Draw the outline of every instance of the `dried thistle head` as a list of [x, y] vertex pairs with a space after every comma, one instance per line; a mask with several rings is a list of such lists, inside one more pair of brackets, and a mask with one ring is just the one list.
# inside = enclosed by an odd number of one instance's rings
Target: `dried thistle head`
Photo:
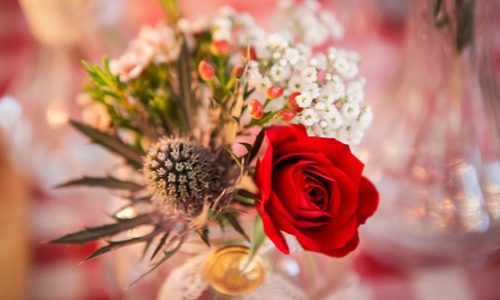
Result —
[[185, 139], [173, 139], [165, 137], [161, 139], [154, 145], [150, 149], [144, 161], [143, 171], [146, 182], [149, 189], [153, 194], [153, 201], [163, 209], [169, 212], [179, 212], [184, 215], [191, 217], [198, 215], [206, 204], [210, 206], [216, 199], [221, 192], [221, 173], [214, 156], [208, 149], [197, 145]]

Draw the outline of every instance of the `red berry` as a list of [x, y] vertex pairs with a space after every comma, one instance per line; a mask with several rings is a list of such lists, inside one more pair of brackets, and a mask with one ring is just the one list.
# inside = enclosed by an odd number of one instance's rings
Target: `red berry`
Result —
[[303, 108], [302, 108], [298, 105], [296, 101], [296, 97], [300, 95], [300, 92], [292, 92], [294, 93], [290, 94], [287, 100], [288, 105], [296, 112], [299, 112], [303, 110]]
[[296, 112], [292, 110], [288, 109], [285, 109], [281, 111], [280, 110], [279, 115], [278, 113], [280, 119], [286, 122], [290, 122], [296, 116]]
[[284, 89], [282, 87], [274, 86], [270, 86], [266, 91], [266, 98], [269, 99], [275, 99], [279, 97], [283, 94]]
[[200, 76], [203, 80], [208, 81], [213, 79], [215, 75], [215, 71], [213, 66], [209, 63], [204, 60], [201, 60], [198, 66], [198, 72]]
[[213, 55], [220, 56], [226, 56], [230, 54], [231, 50], [231, 46], [228, 41], [224, 40], [221, 40], [217, 41], [213, 41], [210, 46], [210, 50]]
[[232, 72], [232, 75], [237, 78], [241, 78], [242, 74], [243, 76], [244, 67], [242, 66], [238, 66], [234, 67], [234, 68]]
[[255, 49], [252, 47], [248, 47], [243, 49], [243, 56], [245, 59], [256, 60], [257, 58]]
[[253, 99], [249, 101], [248, 106], [250, 114], [254, 119], [261, 119], [263, 116], [263, 107], [261, 102], [256, 99]]

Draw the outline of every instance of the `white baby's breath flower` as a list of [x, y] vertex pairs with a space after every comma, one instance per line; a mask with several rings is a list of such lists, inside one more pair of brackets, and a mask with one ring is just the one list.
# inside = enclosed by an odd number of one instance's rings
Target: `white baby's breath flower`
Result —
[[303, 89], [304, 85], [300, 76], [294, 76], [289, 80], [288, 85], [288, 89], [292, 92], [299, 91]]
[[270, 87], [272, 86], [272, 81], [267, 77], [261, 77], [260, 79], [256, 79], [254, 83], [254, 85], [257, 91], [263, 93]]
[[284, 53], [284, 58], [292, 65], [294, 65], [298, 63], [300, 58], [300, 54], [298, 50], [293, 48], [287, 48]]
[[344, 118], [349, 119], [353, 119], [357, 118], [360, 112], [360, 109], [359, 104], [358, 104], [354, 102], [347, 102], [343, 104], [341, 108], [341, 112]]
[[368, 128], [370, 125], [372, 121], [373, 117], [373, 113], [371, 107], [368, 106], [364, 106], [361, 110], [361, 112], [359, 116], [357, 121], [360, 129], [364, 130]]
[[232, 35], [231, 31], [227, 29], [222, 28], [215, 30], [212, 34], [212, 39], [215, 41], [221, 41], [226, 40], [226, 41], [231, 39]]
[[328, 96], [329, 97], [328, 99], [332, 101], [334, 101], [341, 98], [345, 96], [345, 87], [344, 83], [340, 80], [334, 80], [327, 83], [326, 84], [323, 88], [323, 89]]
[[267, 39], [267, 43], [268, 43], [270, 47], [275, 48], [283, 48], [287, 47], [288, 43], [289, 42], [285, 39], [283, 35], [276, 33], [269, 35]]
[[308, 67], [301, 71], [301, 76], [302, 80], [306, 83], [312, 83], [316, 81], [317, 79], [317, 72], [316, 68], [312, 67]]
[[302, 108], [306, 108], [310, 106], [314, 98], [309, 94], [305, 92], [297, 96], [296, 96], [295, 100], [298, 106]]
[[269, 72], [272, 80], [276, 82], [281, 82], [289, 78], [291, 72], [290, 68], [276, 64], [272, 66]]
[[309, 109], [304, 109], [301, 113], [301, 123], [307, 126], [311, 126], [319, 121], [319, 118], [317, 113], [314, 109], [308, 108]]
[[314, 99], [320, 96], [320, 89], [318, 84], [316, 83], [309, 83], [303, 86], [302, 92], [307, 94]]

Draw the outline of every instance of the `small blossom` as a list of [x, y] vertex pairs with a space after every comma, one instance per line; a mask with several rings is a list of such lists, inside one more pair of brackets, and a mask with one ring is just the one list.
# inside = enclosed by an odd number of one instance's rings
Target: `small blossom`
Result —
[[215, 71], [213, 66], [209, 63], [204, 60], [201, 60], [198, 66], [198, 72], [200, 76], [204, 81], [208, 81], [212, 80], [215, 76]]
[[364, 107], [363, 107], [361, 112], [358, 118], [358, 122], [360, 129], [364, 129], [368, 128], [372, 121], [373, 117], [373, 113], [371, 107], [366, 106]]
[[279, 118], [284, 121], [287, 122], [289, 122], [293, 120], [296, 115], [296, 112], [292, 110], [288, 109], [284, 109], [278, 113]]
[[242, 66], [236, 66], [233, 68], [232, 75], [233, 76], [237, 78], [241, 78], [241, 75], [242, 77], [244, 71], [244, 67]]
[[312, 67], [309, 67], [301, 71], [301, 77], [304, 82], [308, 83], [312, 83], [316, 81], [317, 79], [317, 72], [316, 68]]
[[302, 108], [297, 104], [296, 97], [300, 95], [300, 92], [295, 92], [291, 94], [290, 94], [287, 99], [287, 103], [294, 111], [298, 112], [302, 111]]
[[290, 75], [290, 73], [291, 73], [289, 68], [282, 66], [278, 64], [276, 64], [272, 66], [269, 72], [272, 79], [276, 82], [281, 82], [287, 79]]
[[288, 85], [288, 89], [292, 91], [301, 91], [304, 85], [300, 76], [294, 76], [289, 80]]
[[213, 55], [220, 56], [226, 56], [230, 54], [231, 52], [231, 46], [227, 40], [219, 40], [217, 41], [213, 41], [210, 46], [210, 50]]
[[310, 106], [313, 100], [313, 98], [310, 94], [306, 93], [301, 93], [301, 94], [296, 96], [295, 99], [296, 104], [300, 107], [302, 108], [306, 108]]
[[347, 102], [342, 106], [341, 111], [342, 115], [347, 119], [353, 119], [357, 118], [360, 112], [360, 108], [358, 104], [353, 102]]
[[303, 89], [302, 88], [303, 93], [305, 93], [309, 95], [312, 99], [316, 98], [320, 96], [320, 89], [318, 84], [316, 83], [310, 83], [306, 85], [305, 85]]
[[282, 87], [276, 86], [270, 86], [266, 91], [266, 98], [269, 99], [274, 99], [278, 98], [282, 96], [284, 90]]
[[262, 104], [259, 100], [255, 99], [253, 99], [248, 102], [248, 106], [249, 112], [252, 118], [257, 119], [261, 119], [263, 116], [263, 108]]
[[307, 126], [310, 126], [318, 122], [319, 120], [318, 114], [317, 113], [314, 109], [308, 108], [301, 112], [301, 123], [302, 123]]
[[298, 63], [300, 58], [300, 54], [298, 50], [293, 48], [287, 48], [284, 53], [284, 58], [292, 65], [294, 65]]

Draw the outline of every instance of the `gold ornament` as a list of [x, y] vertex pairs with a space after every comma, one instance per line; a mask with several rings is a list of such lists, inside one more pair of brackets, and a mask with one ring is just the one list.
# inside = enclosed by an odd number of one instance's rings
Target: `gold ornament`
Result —
[[249, 255], [249, 248], [242, 246], [229, 246], [217, 250], [208, 257], [205, 265], [204, 274], [206, 279], [216, 291], [227, 295], [236, 296], [247, 294], [261, 285], [264, 279], [265, 271], [265, 266], [263, 261], [259, 256], [255, 256], [249, 265], [247, 266]]

